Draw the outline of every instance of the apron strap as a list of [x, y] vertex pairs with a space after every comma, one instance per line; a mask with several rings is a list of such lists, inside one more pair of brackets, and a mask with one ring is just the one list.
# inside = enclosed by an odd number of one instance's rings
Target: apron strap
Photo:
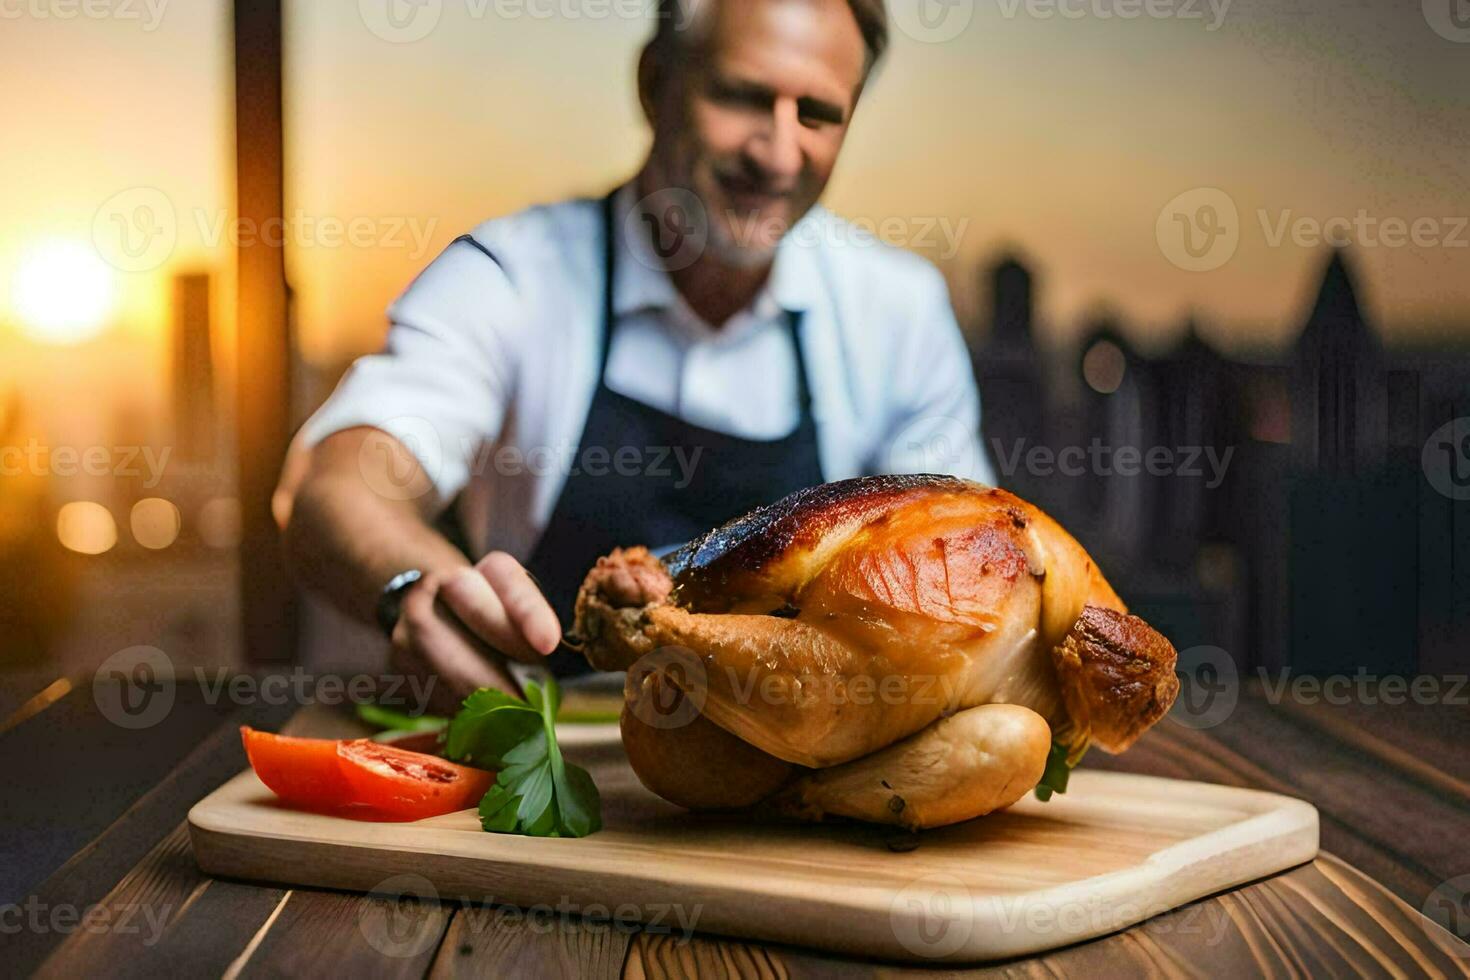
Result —
[[616, 230], [614, 208], [615, 189], [604, 197], [602, 204], [602, 214], [604, 234], [604, 282], [598, 377], [598, 386], [604, 385], [615, 319], [614, 295], [615, 289], [615, 276]]
[[804, 319], [804, 311], [787, 311], [786, 319], [797, 368], [798, 400], [800, 416], [804, 420], [811, 416], [812, 400], [808, 378], [808, 373], [802, 340], [803, 333], [801, 329]]

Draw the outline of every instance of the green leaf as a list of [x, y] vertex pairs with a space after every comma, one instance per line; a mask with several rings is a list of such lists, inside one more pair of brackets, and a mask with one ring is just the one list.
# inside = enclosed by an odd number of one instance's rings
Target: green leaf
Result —
[[543, 730], [537, 730], [524, 740], [502, 756], [506, 768], [540, 766], [547, 758], [550, 744]]
[[528, 681], [525, 702], [498, 691], [482, 690], [468, 698], [448, 729], [449, 756], [489, 761], [498, 770], [496, 781], [480, 802], [481, 825], [486, 831], [552, 837], [580, 837], [601, 829], [600, 798], [592, 778], [585, 770], [565, 762], [556, 739], [555, 719], [561, 704], [561, 692], [553, 679], [543, 685]]
[[1034, 791], [1037, 798], [1044, 802], [1049, 801], [1054, 793], [1066, 793], [1070, 773], [1073, 763], [1068, 761], [1073, 752], [1070, 746], [1059, 742], [1053, 742], [1042, 777]]
[[364, 702], [356, 706], [357, 717], [365, 723], [381, 729], [397, 732], [412, 732], [435, 731], [445, 728], [449, 724], [450, 720], [441, 716], [427, 715], [414, 716], [378, 705]]
[[518, 813], [519, 822], [529, 828], [540, 820], [553, 808], [554, 788], [550, 767], [544, 764], [539, 764], [528, 769], [524, 776], [515, 784], [515, 791], [522, 797]]
[[482, 799], [479, 808], [479, 813], [483, 829], [488, 832], [510, 833], [516, 829], [517, 813], [520, 800], [497, 782], [490, 789]]
[[545, 696], [545, 701], [547, 708], [542, 711], [544, 715], [554, 720], [560, 711], [562, 700], [562, 695], [559, 687], [554, 680], [548, 679], [544, 692]]
[[481, 689], [464, 700], [462, 708], [449, 723], [445, 752], [447, 757], [454, 760], [467, 760], [483, 768], [498, 769], [506, 753], [540, 728], [538, 714], [525, 703], [504, 692], [492, 689]]
[[548, 805], [543, 808], [534, 820], [522, 821], [521, 833], [530, 836], [549, 837], [558, 835], [557, 812], [555, 806], [548, 801]]
[[600, 812], [601, 808], [600, 795], [589, 773], [581, 767], [567, 764], [562, 777], [556, 781], [556, 791], [561, 817], [561, 825], [567, 836], [582, 837], [600, 830], [602, 826]]
[[389, 729], [374, 733], [370, 737], [373, 741], [381, 743], [390, 744], [408, 736], [416, 736], [424, 734], [420, 731], [402, 729]]

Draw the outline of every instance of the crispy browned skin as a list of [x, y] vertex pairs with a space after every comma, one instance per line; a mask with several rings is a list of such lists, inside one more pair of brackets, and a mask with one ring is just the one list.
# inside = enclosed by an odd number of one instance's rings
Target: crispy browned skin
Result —
[[[1090, 603], [1122, 610], [1124, 606], [1082, 548], [1044, 512], [1008, 492], [942, 475], [862, 477], [806, 489], [715, 529], [669, 556], [665, 564], [675, 586], [675, 603], [694, 612], [768, 611], [790, 601], [838, 552], [868, 542], [876, 546], [863, 551], [866, 567], [855, 569], [896, 610], [963, 617], [967, 610], [987, 614], [986, 597], [975, 593], [986, 562], [1001, 562], [1009, 578], [1019, 572], [1018, 558], [1033, 574], [1050, 579], [1046, 590], [1056, 614], [1045, 622], [1047, 638], [1058, 642], [1080, 612], [1079, 596]], [[967, 580], [956, 582], [949, 576], [956, 571]]]
[[1053, 658], [1068, 710], [1091, 734], [1093, 741], [1109, 752], [1121, 753], [1166, 713], [1180, 690], [1175, 671], [1176, 654], [1170, 643], [1138, 617], [1111, 610], [1088, 606], [1063, 642], [1053, 649]]
[[[819, 770], [861, 760], [960, 711], [1003, 702], [1030, 708], [1053, 737], [1076, 744], [1089, 735], [1110, 751], [1125, 747], [1167, 710], [1175, 691], [1172, 647], [1138, 618], [1131, 616], [1081, 546], [1039, 509], [1004, 491], [943, 476], [853, 479], [804, 491], [708, 533], [660, 563], [643, 549], [623, 549], [599, 561], [579, 594], [576, 616], [589, 661], [603, 669], [626, 669], [651, 653], [685, 650], [699, 667], [701, 718], [776, 761]], [[978, 725], [946, 732], [971, 731], [1002, 744], [998, 727]], [[1030, 757], [1016, 772], [1041, 774]], [[1009, 771], [989, 761], [987, 780]]]

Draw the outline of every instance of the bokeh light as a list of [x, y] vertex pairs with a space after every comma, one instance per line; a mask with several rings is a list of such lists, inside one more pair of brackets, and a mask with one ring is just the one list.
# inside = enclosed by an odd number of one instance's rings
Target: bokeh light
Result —
[[1100, 340], [1091, 345], [1084, 356], [1082, 368], [1085, 381], [1095, 391], [1101, 394], [1112, 394], [1121, 386], [1126, 370], [1126, 358], [1118, 345], [1108, 340]]
[[59, 511], [57, 521], [57, 535], [62, 545], [72, 551], [89, 555], [99, 555], [111, 550], [117, 543], [118, 535], [117, 526], [110, 512], [98, 502], [78, 501], [65, 504]]
[[181, 517], [179, 509], [170, 501], [160, 498], [146, 498], [134, 504], [130, 516], [130, 524], [133, 537], [143, 547], [153, 550], [166, 549], [177, 540], [181, 527]]

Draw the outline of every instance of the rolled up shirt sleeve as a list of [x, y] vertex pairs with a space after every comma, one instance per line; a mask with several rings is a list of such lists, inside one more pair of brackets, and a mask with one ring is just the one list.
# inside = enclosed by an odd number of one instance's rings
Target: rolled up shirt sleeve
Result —
[[452, 501], [468, 481], [481, 447], [497, 439], [506, 416], [516, 363], [516, 299], [509, 280], [496, 261], [472, 241], [461, 238], [437, 258], [389, 308], [390, 329], [383, 351], [356, 360], [326, 402], [307, 420], [295, 442], [306, 449], [337, 432], [356, 427], [372, 427], [393, 435], [413, 454], [432, 481], [440, 507]]
[[903, 329], [896, 333], [897, 347], [894, 353], [889, 423], [873, 467], [887, 473], [943, 473], [995, 486], [995, 472], [982, 443], [980, 398], [970, 358], [949, 299], [947, 285], [938, 270], [926, 264]]

